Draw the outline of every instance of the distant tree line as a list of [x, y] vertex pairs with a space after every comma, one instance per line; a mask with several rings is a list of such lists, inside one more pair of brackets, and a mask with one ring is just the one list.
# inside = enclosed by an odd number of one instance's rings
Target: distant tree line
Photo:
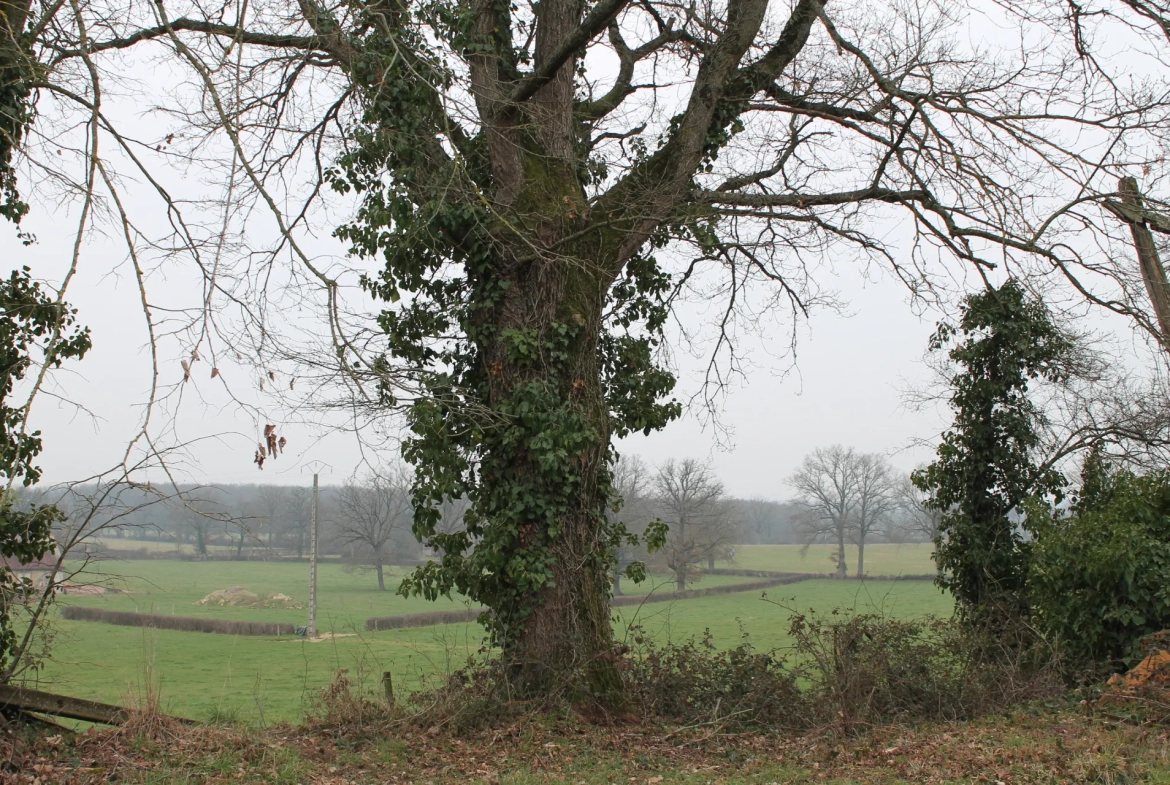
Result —
[[[622, 458], [614, 472], [621, 503], [611, 514], [636, 535], [643, 535], [651, 522], [660, 521], [668, 531], [663, 547], [650, 554], [642, 542], [618, 547], [613, 593], [622, 593], [622, 576], [633, 563], [672, 576], [679, 591], [721, 562], [734, 562], [736, 546], [758, 544], [807, 544], [824, 541], [851, 542], [864, 547], [865, 542], [922, 541], [932, 538], [931, 513], [914, 504], [917, 497], [906, 479], [878, 459], [836, 447], [812, 453], [789, 482], [799, 495], [792, 501], [731, 497], [710, 465], [694, 459], [668, 460], [654, 467], [636, 455]], [[109, 551], [137, 550], [143, 542], [169, 544], [197, 558], [305, 558], [309, 554], [312, 494], [310, 486], [258, 484], [185, 485], [165, 503], [157, 503], [157, 489], [127, 484], [106, 505], [111, 521], [102, 528], [102, 542]], [[405, 467], [395, 465], [319, 489], [319, 553], [347, 559], [375, 573], [379, 589], [385, 589], [385, 566], [436, 556], [416, 539], [412, 530], [411, 478]], [[76, 486], [64, 495], [57, 490], [51, 495], [63, 513], [86, 507], [87, 486]], [[450, 501], [443, 509], [442, 528], [451, 532], [461, 530], [464, 503]], [[34, 487], [20, 492], [26, 502], [35, 503], [49, 492]], [[840, 485], [840, 499], [829, 500], [825, 488]], [[841, 576], [847, 573], [843, 561], [837, 563]], [[869, 485], [854, 487], [864, 476]]]

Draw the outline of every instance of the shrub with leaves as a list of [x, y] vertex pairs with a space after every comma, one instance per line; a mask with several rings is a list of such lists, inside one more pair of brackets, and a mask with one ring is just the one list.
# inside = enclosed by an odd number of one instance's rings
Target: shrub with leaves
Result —
[[[28, 267], [12, 271], [8, 279], [0, 281], [0, 305], [3, 309], [0, 327], [0, 473], [10, 486], [18, 481], [27, 487], [40, 479], [40, 469], [33, 463], [43, 448], [40, 432], [26, 429], [27, 404], [14, 407], [10, 400], [16, 384], [38, 369], [57, 367], [66, 359], [82, 357], [91, 346], [89, 331], [76, 325], [75, 312], [32, 280]], [[0, 488], [0, 556], [23, 564], [40, 559], [53, 549], [52, 527], [63, 516], [54, 506], [18, 506], [9, 490]], [[28, 638], [19, 641], [13, 621], [13, 611], [27, 600], [32, 587], [28, 581], [19, 579], [10, 568], [0, 563], [0, 683], [10, 679]]]
[[725, 650], [716, 649], [708, 630], [700, 640], [691, 639], [679, 644], [658, 645], [639, 634], [634, 636], [634, 652], [626, 661], [626, 685], [636, 704], [649, 714], [674, 721], [703, 721], [728, 725], [796, 729], [808, 726], [811, 716], [810, 708], [797, 685], [798, 674], [786, 666], [785, 660], [775, 654], [755, 651], [746, 635], [738, 646]]
[[1070, 661], [1082, 665], [1096, 663], [1117, 666], [1138, 655], [1142, 636], [1170, 627], [1170, 473], [1162, 472], [1143, 477], [1124, 471], [1111, 475], [1098, 473], [1086, 487], [1092, 491], [1079, 498], [1074, 514], [1061, 518], [1042, 510], [1029, 515], [1037, 532], [1030, 573], [1030, 596], [1035, 617], [1041, 627], [1057, 638]]
[[879, 613], [857, 614], [842, 608], [826, 614], [800, 613], [776, 603], [791, 612], [789, 633], [794, 643], [789, 651], [756, 652], [746, 635], [738, 647], [718, 650], [709, 635], [679, 643], [658, 644], [636, 636], [634, 649], [625, 660], [626, 685], [634, 703], [647, 714], [676, 722], [791, 730], [817, 727], [852, 733], [878, 723], [894, 721], [967, 719], [1003, 710], [1020, 702], [1053, 694], [1062, 688], [1051, 652], [1022, 626], [1009, 645], [983, 630], [954, 620], [927, 617], [910, 620], [893, 619]]
[[953, 620], [925, 617], [909, 620], [892, 619], [880, 614], [852, 614], [835, 610], [827, 615], [794, 614], [789, 631], [794, 640], [795, 659], [800, 662], [808, 703], [816, 708], [821, 722], [848, 731], [891, 720], [948, 720], [965, 719], [1001, 710], [1056, 686], [1046, 665], [1052, 660], [1033, 648], [1021, 645], [1004, 646], [981, 630]]
[[942, 513], [935, 548], [940, 572], [937, 583], [955, 596], [961, 617], [975, 623], [1013, 624], [1013, 619], [1025, 617], [1029, 541], [1012, 517], [1029, 498], [1050, 498], [1059, 503], [1065, 482], [1060, 472], [1036, 459], [1041, 414], [1029, 397], [1029, 385], [1038, 380], [1057, 381], [1065, 378], [1075, 345], [1053, 321], [1043, 302], [1031, 296], [1017, 281], [1010, 280], [1001, 286], [965, 297], [958, 326], [941, 323], [931, 341], [932, 352], [949, 347], [947, 355], [956, 368], [949, 380], [954, 423], [942, 437], [935, 461], [911, 475], [914, 485], [928, 496], [928, 507]]

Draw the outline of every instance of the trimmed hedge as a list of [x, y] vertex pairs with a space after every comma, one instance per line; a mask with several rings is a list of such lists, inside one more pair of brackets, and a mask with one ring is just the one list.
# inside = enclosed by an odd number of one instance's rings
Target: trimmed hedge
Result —
[[411, 614], [370, 618], [366, 620], [365, 627], [366, 631], [373, 631], [473, 622], [487, 609], [483, 608], [471, 608], [459, 610], [426, 612]]
[[735, 568], [717, 568], [713, 569], [703, 569], [703, 575], [710, 575], [736, 576], [766, 578], [778, 578], [798, 575], [806, 579], [821, 578], [834, 578], [832, 574], [795, 573], [761, 570], [754, 570]]
[[91, 621], [124, 626], [131, 626], [232, 635], [270, 636], [295, 635], [296, 625], [289, 623], [259, 622], [162, 615], [110, 610], [90, 607], [61, 605], [61, 616], [68, 620]]
[[[619, 607], [690, 599], [708, 596], [765, 589], [780, 585], [794, 583], [822, 576], [807, 574], [785, 573], [763, 573], [770, 576], [767, 580], [690, 590], [668, 592], [645, 595], [628, 595], [611, 598], [610, 607]], [[393, 616], [368, 618], [365, 625], [366, 631], [373, 631], [469, 622], [477, 620], [486, 608], [474, 608], [462, 610], [441, 611]], [[735, 574], [725, 571], [721, 574]]]
[[780, 585], [795, 583], [823, 576], [810, 574], [792, 573], [771, 573], [772, 577], [764, 580], [698, 589], [641, 595], [625, 595], [611, 598], [611, 607], [621, 607], [641, 604], [682, 600], [765, 589]]

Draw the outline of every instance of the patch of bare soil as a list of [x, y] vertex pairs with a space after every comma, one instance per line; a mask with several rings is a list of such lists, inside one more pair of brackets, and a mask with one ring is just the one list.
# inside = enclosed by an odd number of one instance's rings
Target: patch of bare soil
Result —
[[333, 640], [339, 638], [352, 637], [356, 637], [357, 633], [345, 633], [323, 632], [318, 634], [317, 637], [313, 638], [304, 637], [291, 640], [286, 640], [281, 642], [300, 643], [306, 642], [315, 643]]

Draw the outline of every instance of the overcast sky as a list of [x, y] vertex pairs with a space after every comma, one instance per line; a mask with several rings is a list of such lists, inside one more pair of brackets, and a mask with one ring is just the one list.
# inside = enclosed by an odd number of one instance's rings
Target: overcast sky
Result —
[[[886, 454], [905, 470], [929, 458], [928, 450], [911, 448], [915, 440], [933, 438], [944, 424], [943, 411], [909, 411], [903, 404], [903, 391], [928, 379], [921, 358], [938, 313], [916, 314], [903, 287], [887, 275], [871, 282], [856, 272], [833, 281], [846, 304], [840, 313], [822, 310], [799, 328], [796, 363], [784, 356], [790, 334], [779, 326], [766, 339], [776, 347], [756, 346], [746, 378], [736, 380], [717, 412], [719, 428], [699, 406], [658, 434], [626, 438], [619, 449], [656, 463], [670, 457], [692, 457], [711, 461], [731, 493], [781, 499], [790, 495], [784, 481], [810, 449], [837, 443]], [[55, 482], [87, 476], [116, 462], [137, 423], [149, 381], [148, 360], [136, 290], [125, 266], [108, 273], [121, 256], [116, 244], [96, 240], [90, 255], [110, 254], [109, 265], [85, 265], [70, 290], [81, 321], [93, 330], [94, 349], [82, 363], [70, 365], [55, 392], [70, 400], [83, 402], [88, 411], [48, 398], [41, 400], [36, 423], [45, 432], [44, 479]], [[254, 413], [226, 399], [208, 373], [209, 365], [196, 363], [191, 382], [184, 386], [172, 437], [179, 441], [199, 440], [175, 463], [183, 477], [198, 482], [308, 482], [314, 464], [322, 473], [322, 482], [341, 482], [365, 461], [393, 459], [363, 450], [354, 434], [313, 427], [299, 416], [286, 426], [277, 407], [265, 409], [291, 443], [288, 453], [259, 471], [252, 463], [257, 423]], [[11, 257], [42, 272], [68, 257], [67, 234], [53, 230], [54, 216], [41, 211], [28, 222], [40, 241], [28, 249], [8, 240], [4, 246]], [[674, 356], [680, 372], [679, 399], [699, 391], [701, 361], [680, 350]], [[183, 373], [174, 353], [163, 362], [164, 381], [175, 384]]]

